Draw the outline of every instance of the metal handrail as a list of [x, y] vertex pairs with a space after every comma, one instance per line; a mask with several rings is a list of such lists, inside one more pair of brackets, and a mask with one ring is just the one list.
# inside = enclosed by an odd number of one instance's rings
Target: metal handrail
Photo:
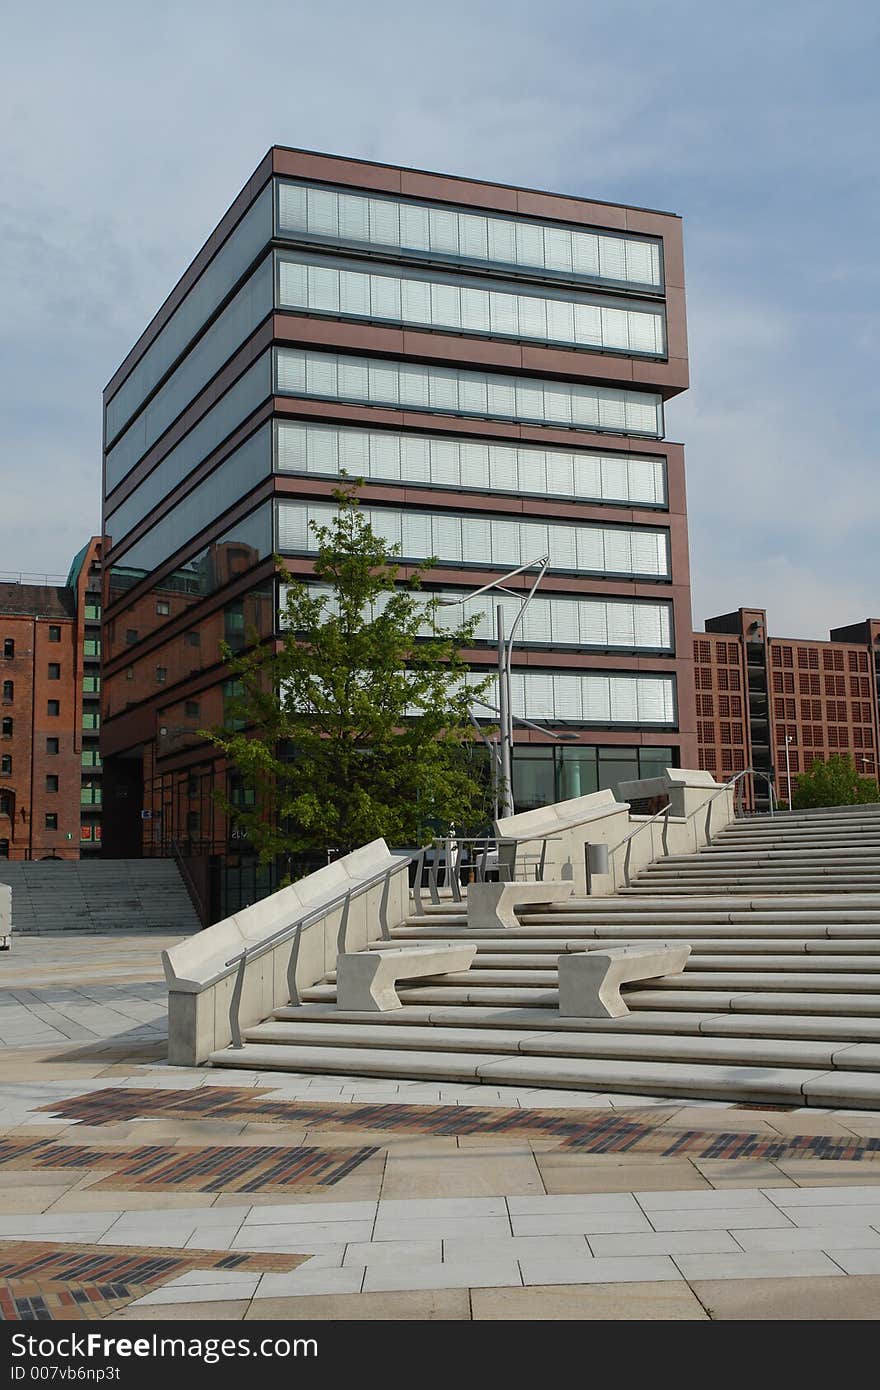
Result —
[[662, 844], [664, 855], [668, 854], [668, 825], [671, 808], [671, 802], [662, 808], [625, 837], [609, 851], [609, 858], [625, 844], [627, 848], [623, 866], [624, 880], [627, 888], [630, 884], [629, 869], [631, 850], [631, 842], [645, 829], [662, 817], [664, 821]]
[[[451, 889], [453, 900], [457, 903], [462, 903], [461, 870], [466, 846], [475, 846], [474, 861], [478, 883], [485, 881], [488, 856], [493, 849], [497, 852], [504, 845], [517, 845], [521, 843], [541, 843], [541, 854], [535, 867], [536, 881], [543, 881], [548, 843], [561, 840], [560, 836], [531, 836], [524, 839], [511, 836], [460, 836], [436, 837], [428, 846], [419, 851], [417, 868], [413, 890], [416, 913], [423, 916], [421, 889], [425, 859], [429, 850], [433, 851], [433, 859], [428, 870], [428, 887], [433, 906], [441, 902], [439, 890], [442, 855], [443, 886]], [[454, 843], [455, 855], [451, 852]]]
[[[631, 848], [631, 841], [659, 818], [664, 817], [664, 824], [662, 846], [664, 855], [668, 855], [668, 830], [671, 802], [657, 812], [622, 839], [619, 843], [609, 850], [609, 857], [624, 845], [628, 846], [623, 865], [624, 881], [626, 886], [630, 886], [629, 867]], [[704, 802], [683, 819], [686, 825], [705, 809], [706, 813], [706, 842], [710, 838], [712, 803], [724, 792], [728, 791], [748, 775], [755, 772], [751, 766], [734, 775]]]
[[194, 908], [198, 911], [200, 918], [204, 909], [199, 891], [187, 866], [184, 861], [179, 841], [173, 838], [170, 842], [173, 855], [179, 871], [184, 879], [186, 887]]
[[287, 980], [291, 1003], [298, 1007], [300, 1000], [295, 978], [302, 929], [328, 915], [341, 905], [343, 910], [337, 941], [337, 952], [344, 953], [350, 902], [380, 883], [384, 884], [379, 910], [380, 929], [383, 940], [390, 940], [390, 930], [387, 918], [387, 907], [391, 879], [404, 868], [408, 868], [413, 859], [412, 855], [396, 855], [398, 862], [307, 912], [260, 942], [244, 948], [226, 961], [226, 968], [239, 964], [229, 1008], [229, 1017], [232, 1049], [243, 1048], [239, 1014], [245, 971], [248, 964], [293, 935], [294, 939], [287, 969]]
[[633, 839], [657, 819], [661, 817], [668, 818], [671, 811], [671, 804], [669, 803], [655, 813], [647, 820], [641, 823], [636, 829], [632, 831], [613, 847], [609, 851], [609, 855], [613, 854], [625, 844]]
[[[707, 844], [710, 838], [711, 820], [711, 807], [715, 800], [724, 792], [734, 787], [747, 776], [754, 773], [754, 769], [750, 766], [736, 774], [724, 784], [710, 797], [687, 816], [685, 822], [689, 822], [705, 809], [707, 813], [706, 818], [705, 836]], [[734, 803], [734, 814], [736, 815], [737, 800], [741, 801], [741, 797], [737, 797]]]

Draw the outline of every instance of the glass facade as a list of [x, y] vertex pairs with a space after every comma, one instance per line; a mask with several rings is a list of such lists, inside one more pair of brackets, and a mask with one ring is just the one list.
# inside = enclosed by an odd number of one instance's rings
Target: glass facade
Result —
[[464, 263], [479, 267], [499, 267], [539, 276], [641, 286], [657, 290], [663, 286], [660, 241], [541, 221], [438, 204], [283, 180], [278, 183], [276, 225], [278, 236], [374, 248], [420, 258]]
[[[364, 516], [406, 565], [437, 561], [441, 596], [454, 601], [496, 575], [550, 556], [547, 575], [516, 631], [512, 713], [548, 731], [543, 744], [525, 744], [518, 725], [513, 787], [517, 810], [611, 786], [677, 762], [679, 744], [674, 611], [687, 576], [672, 572], [672, 535], [680, 535], [678, 453], [665, 448], [663, 401], [683, 380], [668, 354], [663, 240], [677, 248], [675, 225], [611, 209], [604, 227], [565, 220], [587, 204], [501, 189], [497, 201], [522, 209], [548, 207], [559, 217], [484, 209], [273, 173], [273, 166], [376, 182], [373, 167], [276, 150], [234, 206], [238, 220], [222, 242], [216, 233], [167, 302], [168, 317], [105, 404], [105, 613], [93, 591], [85, 616], [101, 624], [104, 670], [86, 675], [80, 776], [84, 853], [101, 849], [89, 836], [100, 811], [99, 724], [107, 721], [108, 787], [123, 789], [108, 825], [108, 854], [168, 853], [169, 837], [238, 865], [250, 901], [268, 887], [251, 875], [252, 859], [211, 796], [228, 778], [202, 734], [229, 715], [230, 679], [222, 652], [281, 634], [283, 591], [270, 559], [277, 552], [308, 579], [319, 527], [337, 513], [331, 494], [341, 478], [365, 483]], [[521, 610], [518, 596], [494, 591], [440, 608], [434, 621], [441, 632], [476, 619], [469, 684], [490, 683], [471, 703], [484, 727], [496, 723], [496, 608], [509, 633]], [[398, 174], [397, 189], [445, 190], [467, 201], [468, 185]], [[568, 726], [591, 743], [553, 743]], [[630, 225], [670, 228], [662, 237], [623, 229]], [[88, 649], [97, 659], [97, 628], [86, 628]], [[473, 758], [482, 765], [486, 747], [474, 736]]]
[[[253, 567], [273, 551], [271, 503], [266, 503], [241, 519], [180, 566], [166, 575], [128, 607], [113, 616], [105, 626], [105, 660], [110, 660], [128, 647], [138, 643], [170, 619], [191, 608], [203, 599]], [[109, 578], [111, 601], [119, 599], [149, 574], [152, 569], [136, 568], [126, 564], [110, 567]], [[157, 614], [157, 597], [168, 604], [168, 614]]]
[[271, 356], [267, 352], [243, 374], [203, 417], [128, 496], [125, 500], [112, 505], [106, 516], [105, 532], [114, 547], [166, 497], [245, 420], [271, 395]]
[[271, 470], [271, 432], [268, 424], [263, 426], [200, 483], [195, 487], [138, 540], [129, 547], [121, 558], [125, 565], [149, 571], [157, 567], [258, 484]]
[[[517, 717], [544, 722], [550, 725], [566, 723], [609, 727], [617, 725], [635, 726], [675, 727], [677, 721], [675, 679], [673, 675], [569, 671], [515, 670], [511, 677], [512, 712]], [[497, 685], [493, 679], [482, 698], [488, 705], [498, 708]], [[473, 672], [471, 683], [479, 683], [488, 672]], [[494, 715], [488, 709], [484, 717], [490, 724]]]
[[[629, 600], [613, 598], [544, 596], [539, 592], [530, 603], [518, 631], [519, 642], [530, 646], [587, 647], [604, 650], [672, 652], [672, 605], [666, 601]], [[437, 630], [455, 629], [465, 617], [479, 619], [475, 637], [476, 642], [496, 642], [496, 608], [499, 604], [504, 612], [504, 630], [509, 633], [520, 609], [520, 599], [493, 591], [461, 604], [436, 609]], [[446, 599], [460, 599], [461, 592], [445, 589], [424, 592], [426, 599], [436, 594]], [[320, 585], [312, 585], [312, 593], [326, 596], [328, 612], [333, 610], [330, 589]], [[387, 595], [370, 611], [381, 612], [388, 600]], [[282, 626], [286, 589], [281, 587]]]
[[382, 266], [365, 269], [356, 262], [277, 254], [277, 304], [278, 308], [408, 325], [471, 335], [498, 337], [650, 356], [662, 356], [665, 351], [664, 315], [660, 306], [567, 295], [561, 291], [496, 283]]
[[113, 441], [150, 393], [184, 352], [271, 238], [272, 230], [272, 190], [267, 186], [216, 253], [154, 340], [108, 402], [105, 412], [105, 429], [108, 443]]
[[591, 451], [519, 446], [504, 443], [289, 421], [275, 421], [275, 466], [278, 471], [337, 477], [346, 472], [349, 477], [472, 490], [481, 493], [507, 493], [557, 497], [570, 500], [664, 507], [667, 501], [665, 459], [634, 454], [601, 454]]
[[275, 348], [275, 385], [277, 394], [331, 399], [436, 413], [529, 422], [535, 424], [660, 438], [663, 433], [662, 399], [659, 394], [497, 373], [430, 366], [415, 362], [297, 349]]
[[260, 268], [255, 272], [118, 440], [106, 454], [106, 478], [108, 491], [120, 482], [205, 386], [273, 308], [273, 291], [271, 257], [267, 257]]
[[[360, 509], [378, 534], [390, 544], [400, 546], [401, 558], [422, 562], [430, 556], [445, 564], [511, 569], [549, 553], [553, 571], [661, 579], [669, 579], [669, 533], [661, 528], [612, 526], [583, 522], [568, 525], [463, 514], [366, 507]], [[277, 503], [277, 544], [281, 553], [310, 554], [317, 549], [313, 526], [326, 526], [336, 514], [335, 505], [315, 502], [286, 501]]]
[[513, 789], [516, 812], [536, 809], [556, 801], [565, 800], [607, 789], [616, 793], [619, 782], [657, 776], [675, 763], [675, 755], [671, 747], [619, 747], [565, 746], [521, 746], [515, 749], [513, 764]]

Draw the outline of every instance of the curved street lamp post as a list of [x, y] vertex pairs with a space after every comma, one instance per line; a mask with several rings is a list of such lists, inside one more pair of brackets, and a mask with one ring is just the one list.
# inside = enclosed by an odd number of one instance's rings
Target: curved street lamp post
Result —
[[[502, 604], [496, 605], [496, 625], [498, 662], [499, 732], [499, 746], [496, 762], [496, 802], [502, 818], [514, 814], [512, 787], [512, 769], [513, 729], [514, 722], [523, 724], [557, 739], [563, 739], [567, 736], [556, 734], [513, 714], [511, 696], [511, 667], [514, 642], [525, 613], [543, 578], [550, 562], [550, 554], [545, 554], [460, 597], [441, 599], [442, 606], [462, 605], [492, 590], [501, 591], [521, 600], [521, 606], [512, 624], [509, 636], [505, 638], [504, 609]], [[504, 588], [505, 582], [536, 568], [539, 572], [526, 596]], [[496, 708], [481, 701], [474, 701], [491, 709]]]

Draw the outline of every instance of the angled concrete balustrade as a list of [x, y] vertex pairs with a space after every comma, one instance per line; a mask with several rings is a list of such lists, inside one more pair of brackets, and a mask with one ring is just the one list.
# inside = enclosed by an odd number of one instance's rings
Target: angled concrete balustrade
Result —
[[383, 839], [378, 839], [163, 952], [163, 964], [169, 992], [169, 1061], [179, 1065], [198, 1065], [233, 1039], [229, 1011], [240, 967], [235, 959], [246, 949], [267, 948], [246, 962], [239, 1004], [239, 1017], [243, 1028], [259, 1022], [291, 998], [291, 958], [294, 942], [290, 934], [272, 946], [270, 940], [305, 917], [313, 918], [300, 929], [292, 980], [298, 990], [314, 983], [335, 967], [345, 894], [351, 893], [345, 935], [346, 950], [361, 950], [381, 936], [380, 909], [386, 885], [382, 876], [388, 873], [386, 913], [389, 928], [404, 922], [409, 908], [408, 857], [392, 854]]
[[[499, 838], [517, 841], [517, 862], [529, 868], [539, 861], [546, 841], [544, 878], [572, 878], [574, 897], [613, 895], [643, 868], [668, 854], [690, 854], [702, 847], [734, 818], [734, 788], [722, 788], [707, 771], [670, 768], [660, 777], [620, 784], [620, 795], [634, 800], [662, 795], [669, 803], [669, 812], [661, 818], [631, 815], [629, 800], [617, 800], [611, 791], [605, 790], [497, 820], [494, 827]], [[605, 845], [610, 850], [608, 874], [587, 874], [586, 854], [588, 845]]]

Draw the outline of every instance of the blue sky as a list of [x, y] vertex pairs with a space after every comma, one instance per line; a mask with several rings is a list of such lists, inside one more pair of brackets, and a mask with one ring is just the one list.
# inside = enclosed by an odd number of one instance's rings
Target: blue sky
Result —
[[878, 430], [878, 179], [880, 10], [866, 1], [741, 3], [632, 0], [419, 4], [193, 0], [132, 7], [87, 0], [76, 6], [50, 1], [6, 13], [0, 71], [0, 571], [60, 572], [99, 522], [100, 394], [103, 385], [270, 144], [283, 143], [677, 211], [685, 220], [692, 388], [667, 408], [667, 436], [686, 443], [695, 621], [743, 604], [765, 604], [775, 634], [823, 635], [830, 626], [880, 614]]

